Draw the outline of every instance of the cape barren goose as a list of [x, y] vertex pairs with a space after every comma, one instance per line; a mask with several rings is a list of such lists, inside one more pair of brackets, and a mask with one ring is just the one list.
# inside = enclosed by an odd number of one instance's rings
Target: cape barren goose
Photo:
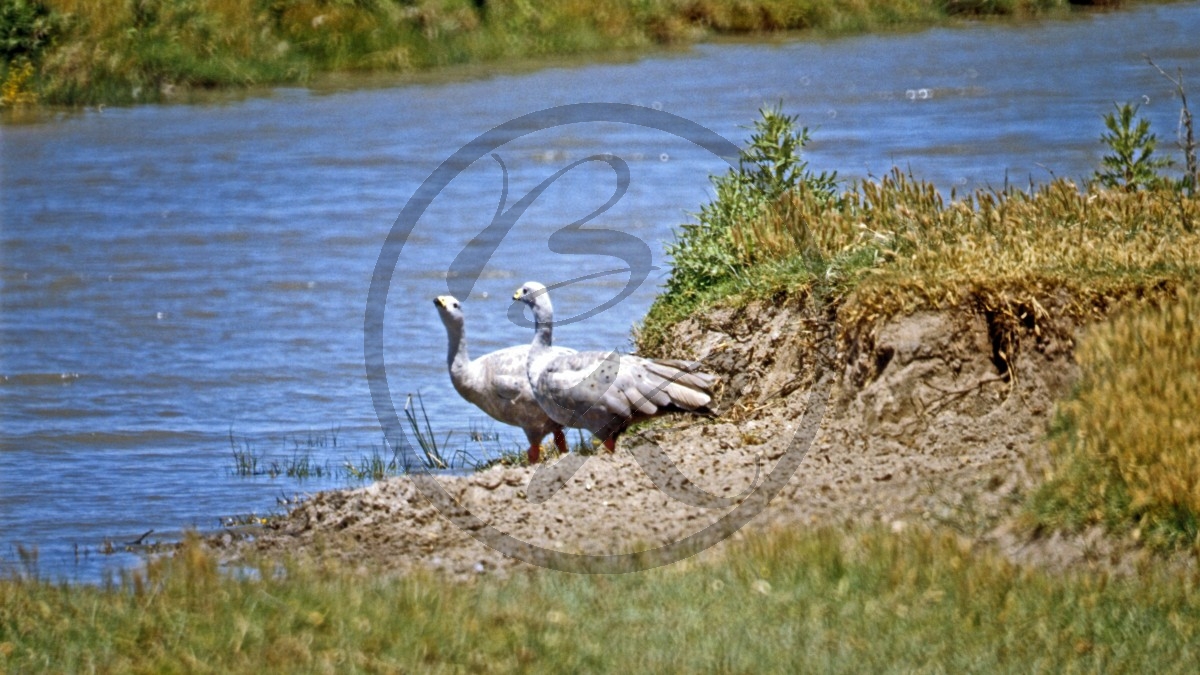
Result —
[[[568, 448], [562, 426], [550, 418], [536, 402], [526, 375], [526, 369], [530, 347], [523, 345], [505, 348], [471, 360], [468, 353], [464, 328], [464, 315], [459, 301], [454, 296], [439, 296], [434, 301], [447, 332], [448, 340], [448, 352], [447, 361], [451, 382], [461, 396], [496, 420], [523, 429], [529, 441], [528, 458], [530, 463], [536, 463], [540, 457], [541, 440], [552, 432], [558, 451], [565, 454]], [[551, 353], [560, 356], [569, 355], [573, 350], [555, 348]]]
[[610, 452], [614, 450], [617, 438], [630, 424], [673, 412], [708, 413], [717, 376], [698, 371], [699, 363], [686, 361], [650, 359], [626, 354], [599, 351], [558, 353], [552, 345], [553, 309], [545, 286], [537, 282], [526, 282], [512, 297], [532, 307], [535, 323], [535, 335], [527, 354], [527, 378], [537, 402], [550, 418], [564, 427], [587, 429], [601, 439]]

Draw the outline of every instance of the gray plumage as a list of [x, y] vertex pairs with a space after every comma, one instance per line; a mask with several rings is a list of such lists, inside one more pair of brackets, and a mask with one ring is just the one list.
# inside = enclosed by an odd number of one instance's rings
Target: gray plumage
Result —
[[527, 375], [535, 400], [552, 420], [566, 427], [587, 429], [604, 441], [609, 450], [614, 449], [617, 436], [633, 423], [673, 412], [708, 413], [717, 376], [699, 371], [699, 363], [687, 361], [652, 359], [614, 352], [590, 351], [563, 355], [555, 353], [552, 344], [553, 309], [545, 286], [536, 282], [528, 282], [514, 294], [514, 299], [523, 301], [532, 308], [536, 325], [535, 336], [528, 353]]
[[[553, 433], [560, 453], [568, 452], [561, 426], [549, 417], [536, 402], [526, 375], [529, 346], [523, 345], [505, 348], [471, 360], [467, 348], [461, 303], [452, 296], [439, 296], [434, 301], [447, 332], [448, 346], [447, 364], [452, 384], [461, 396], [497, 421], [522, 428], [529, 441], [529, 461], [534, 464], [538, 459], [541, 441], [547, 434]], [[574, 350], [555, 348], [555, 354], [563, 356], [572, 354]]]

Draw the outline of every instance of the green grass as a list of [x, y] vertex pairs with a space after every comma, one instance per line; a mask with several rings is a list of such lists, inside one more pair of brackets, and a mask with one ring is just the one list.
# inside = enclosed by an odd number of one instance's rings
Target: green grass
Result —
[[267, 476], [273, 479], [282, 476], [300, 481], [307, 479], [333, 476], [335, 472], [328, 462], [322, 463], [314, 456], [336, 448], [339, 429], [335, 428], [327, 432], [308, 432], [304, 438], [294, 435], [290, 437], [291, 453], [285, 458], [268, 457], [268, 453], [258, 448], [247, 438], [236, 439], [231, 428], [228, 435], [232, 465], [230, 471], [232, 475], [247, 477]]
[[[465, 463], [475, 471], [483, 471], [497, 465], [504, 466], [529, 466], [527, 450], [526, 446], [504, 446], [494, 441], [491, 448], [485, 449], [483, 455], [489, 459], [477, 459], [464, 451], [468, 459]], [[575, 437], [572, 442], [570, 430], [563, 430], [567, 437], [568, 451], [583, 456], [591, 456], [597, 454], [600, 442], [589, 433], [576, 429]], [[553, 461], [561, 455], [554, 443], [553, 437], [546, 437], [541, 446], [541, 460], [544, 463]]]
[[554, 0], [490, 1], [483, 12], [468, 0], [9, 0], [0, 12], [0, 81], [3, 85], [3, 106], [25, 105], [35, 101], [58, 105], [123, 104], [177, 99], [188, 91], [309, 82], [322, 73], [352, 71], [411, 73], [453, 65], [633, 51], [696, 42], [714, 35], [741, 35], [803, 30], [832, 34], [933, 25], [960, 18], [991, 16], [1039, 16], [1068, 10], [1068, 0], [1017, 0], [981, 1], [911, 0], [899, 3], [882, 0]]
[[1097, 573], [1048, 573], [1019, 568], [988, 552], [974, 551], [951, 536], [912, 529], [896, 534], [877, 529], [821, 530], [751, 535], [728, 545], [722, 557], [638, 574], [598, 576], [543, 572], [457, 584], [430, 574], [383, 578], [337, 564], [269, 561], [230, 573], [194, 542], [107, 587], [70, 586], [29, 579], [0, 580], [0, 668], [10, 672], [132, 671], [137, 672], [421, 672], [460, 671], [608, 672], [1001, 671], [1098, 671], [1180, 672], [1200, 657], [1200, 596], [1194, 574], [1170, 575], [1149, 569], [1134, 577], [1116, 578]]

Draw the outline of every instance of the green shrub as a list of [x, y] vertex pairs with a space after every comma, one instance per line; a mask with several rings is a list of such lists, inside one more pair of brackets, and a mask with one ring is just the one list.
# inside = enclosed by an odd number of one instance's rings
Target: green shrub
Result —
[[1149, 132], [1150, 122], [1144, 118], [1138, 118], [1135, 125], [1134, 120], [1138, 111], [1138, 106], [1127, 103], [1116, 107], [1116, 113], [1105, 114], [1104, 121], [1109, 132], [1102, 134], [1101, 139], [1112, 152], [1102, 158], [1103, 169], [1096, 174], [1096, 179], [1106, 187], [1122, 189], [1128, 191], [1158, 187], [1166, 184], [1167, 180], [1158, 173], [1160, 169], [1171, 166], [1172, 162], [1166, 158], [1153, 157], [1158, 141], [1156, 135]]
[[5, 0], [0, 6], [0, 59], [6, 65], [18, 60], [35, 61], [51, 43], [57, 31], [57, 21], [48, 7], [39, 0]]
[[712, 179], [716, 197], [701, 208], [697, 223], [682, 225], [675, 242], [666, 247], [674, 265], [666, 285], [668, 294], [683, 299], [693, 298], [740, 275], [746, 264], [746, 250], [751, 243], [734, 241], [734, 233], [740, 225], [762, 216], [788, 192], [801, 187], [819, 202], [833, 202], [836, 198], [836, 173], [811, 174], [800, 153], [810, 139], [807, 128], [796, 129], [796, 117], [783, 114], [779, 108], [761, 109], [747, 148], [741, 151], [737, 168]]

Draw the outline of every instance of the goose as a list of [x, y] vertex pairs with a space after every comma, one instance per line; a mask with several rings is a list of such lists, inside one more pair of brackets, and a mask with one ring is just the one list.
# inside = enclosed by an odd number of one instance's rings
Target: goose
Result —
[[[528, 461], [532, 464], [539, 462], [542, 439], [551, 432], [559, 452], [563, 454], [569, 452], [562, 426], [547, 416], [535, 400], [525, 373], [529, 346], [521, 345], [498, 350], [473, 360], [469, 358], [464, 329], [464, 314], [459, 300], [451, 295], [435, 297], [434, 303], [447, 332], [448, 342], [447, 364], [452, 384], [461, 396], [497, 421], [522, 428], [529, 440]], [[558, 355], [568, 355], [572, 350], [558, 348], [553, 352]]]
[[552, 344], [553, 310], [546, 287], [540, 283], [531, 281], [519, 288], [512, 297], [531, 307], [535, 322], [535, 336], [528, 350], [526, 372], [535, 400], [552, 420], [565, 427], [586, 429], [602, 440], [608, 452], [614, 452], [617, 437], [634, 423], [674, 412], [709, 414], [717, 376], [699, 371], [698, 362], [646, 358], [614, 352], [593, 351], [558, 354]]

